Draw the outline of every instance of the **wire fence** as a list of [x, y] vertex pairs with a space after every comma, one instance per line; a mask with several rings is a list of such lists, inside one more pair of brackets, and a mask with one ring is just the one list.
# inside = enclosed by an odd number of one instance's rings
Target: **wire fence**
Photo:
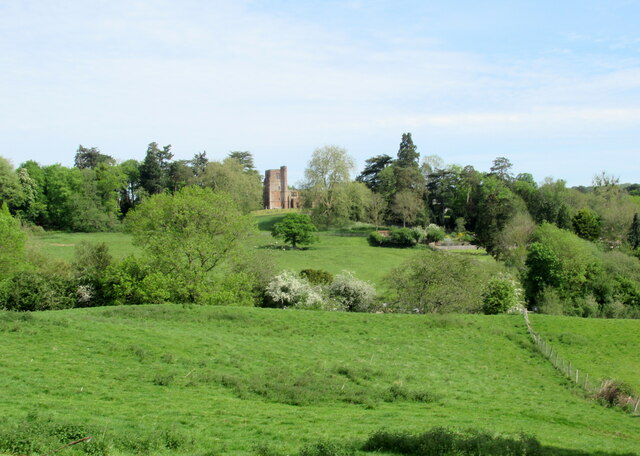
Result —
[[[570, 360], [561, 357], [556, 347], [549, 343], [537, 333], [534, 331], [530, 321], [528, 312], [525, 308], [523, 314], [527, 329], [534, 343], [543, 356], [549, 360], [554, 367], [570, 380], [574, 382], [581, 387], [591, 395], [596, 396], [600, 395], [607, 399], [607, 391], [614, 393], [615, 381], [608, 379], [598, 380], [590, 377], [588, 372], [579, 370], [577, 366]], [[609, 398], [609, 403], [620, 406], [629, 410], [634, 414], [638, 414], [640, 407], [640, 396], [636, 397], [622, 393], [618, 393], [613, 398]]]

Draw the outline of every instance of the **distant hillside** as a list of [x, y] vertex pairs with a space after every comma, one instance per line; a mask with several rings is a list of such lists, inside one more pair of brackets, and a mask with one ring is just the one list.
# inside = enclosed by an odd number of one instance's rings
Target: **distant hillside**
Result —
[[[66, 450], [64, 454], [199, 454], [255, 454], [259, 446], [290, 454], [308, 443], [324, 439], [360, 442], [377, 430], [424, 431], [433, 427], [475, 428], [512, 435], [522, 432], [536, 436], [544, 445], [586, 452], [582, 454], [634, 452], [640, 448], [640, 420], [620, 411], [602, 407], [587, 399], [532, 349], [521, 316], [445, 316], [354, 314], [223, 307], [164, 306], [109, 307], [40, 313], [0, 313], [0, 452], [11, 447], [14, 454], [42, 454], [60, 442], [93, 435], [94, 441]], [[606, 329], [607, 337], [589, 335], [615, 322], [537, 316], [533, 320], [539, 332], [572, 334], [562, 338], [593, 351], [627, 340], [625, 352], [639, 353], [637, 322]], [[613, 373], [628, 382], [637, 382], [640, 357], [620, 356], [621, 363], [629, 367]], [[582, 356], [585, 369], [605, 371], [607, 358]]]

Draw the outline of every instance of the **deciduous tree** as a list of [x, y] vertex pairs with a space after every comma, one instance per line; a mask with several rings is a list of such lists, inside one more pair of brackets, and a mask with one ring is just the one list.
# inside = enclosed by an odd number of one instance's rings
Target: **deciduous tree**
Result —
[[189, 300], [197, 301], [210, 280], [208, 274], [231, 255], [241, 241], [254, 230], [254, 223], [251, 217], [241, 213], [229, 195], [222, 193], [215, 193], [210, 189], [191, 186], [183, 188], [174, 194], [158, 194], [146, 200], [127, 215], [127, 224], [134, 237], [134, 243], [142, 247], [145, 254], [158, 271], [172, 276], [183, 284]]
[[317, 237], [313, 233], [317, 230], [311, 221], [310, 217], [306, 214], [296, 213], [289, 213], [281, 221], [275, 224], [271, 232], [273, 237], [281, 239], [286, 243], [290, 244], [294, 249], [301, 245], [308, 245], [317, 241]]

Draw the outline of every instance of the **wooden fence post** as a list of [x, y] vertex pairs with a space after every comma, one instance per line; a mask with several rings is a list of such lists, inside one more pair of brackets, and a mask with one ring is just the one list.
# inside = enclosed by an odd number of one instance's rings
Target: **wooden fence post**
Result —
[[633, 413], [636, 413], [638, 409], [638, 408], [640, 405], [640, 396], [639, 396], [636, 401], [636, 402]]
[[585, 381], [584, 388], [587, 389], [588, 389], [588, 373], [586, 373], [585, 376]]
[[579, 371], [577, 368], [575, 371], [575, 383], [578, 384], [579, 382]]

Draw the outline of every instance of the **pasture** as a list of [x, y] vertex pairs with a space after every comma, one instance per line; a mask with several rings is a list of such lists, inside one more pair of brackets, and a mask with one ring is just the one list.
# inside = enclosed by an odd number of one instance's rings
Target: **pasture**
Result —
[[[630, 453], [640, 448], [640, 420], [615, 409], [603, 408], [558, 374], [532, 347], [520, 316], [353, 314], [228, 307], [189, 307], [165, 305], [79, 309], [26, 314], [0, 312], [0, 395], [4, 410], [0, 419], [0, 445], [13, 444], [17, 454], [40, 453], [67, 437], [94, 435], [94, 441], [86, 447], [116, 455], [143, 454], [266, 454], [294, 454], [304, 445], [321, 440], [358, 443], [377, 430], [420, 432], [436, 426], [474, 428], [512, 435], [524, 432], [535, 436], [546, 446], [589, 454]], [[609, 335], [609, 343], [636, 337], [631, 326]], [[537, 317], [538, 326], [544, 321], [567, 323], [556, 317]], [[594, 348], [602, 342], [586, 337], [582, 344]], [[572, 328], [579, 328], [589, 320], [570, 319]], [[67, 454], [84, 454], [79, 447], [68, 450]], [[636, 358], [631, 368], [640, 369]]]

